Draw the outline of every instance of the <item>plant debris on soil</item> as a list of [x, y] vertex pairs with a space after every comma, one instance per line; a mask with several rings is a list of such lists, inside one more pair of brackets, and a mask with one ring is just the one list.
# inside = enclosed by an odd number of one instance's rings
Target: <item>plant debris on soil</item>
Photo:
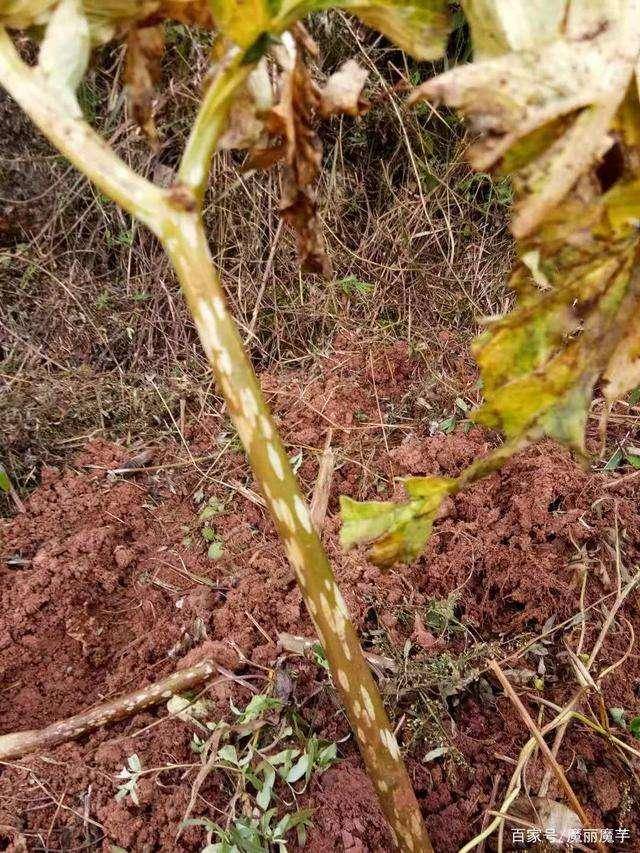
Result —
[[[529, 449], [445, 505], [425, 554], [414, 564], [383, 573], [357, 552], [343, 553], [338, 544], [337, 497], [343, 493], [359, 498], [402, 497], [401, 476], [432, 473], [453, 475], [496, 442], [461, 416], [448, 433], [424, 416], [419, 389], [426, 387], [424, 361], [401, 344], [359, 347], [354, 339], [340, 339], [311, 369], [270, 372], [262, 381], [304, 488], [311, 494], [328, 431], [337, 457], [323, 537], [342, 590], [366, 649], [391, 661], [377, 673], [436, 851], [454, 851], [480, 831], [486, 808], [497, 808], [527, 733], [518, 714], [487, 671], [486, 660], [495, 656], [538, 721], [550, 718], [536, 696], [562, 706], [577, 688], [567, 652], [583, 629], [588, 652], [603, 623], [620, 571], [623, 581], [634, 572], [640, 554], [639, 479], [603, 490], [605, 475], [587, 471], [551, 443]], [[391, 851], [386, 825], [324, 667], [317, 660], [285, 653], [277, 640], [281, 631], [313, 638], [313, 627], [235, 438], [224, 418], [187, 419], [183, 445], [164, 438], [148, 454], [100, 439], [89, 441], [67, 467], [43, 469], [40, 486], [25, 500], [25, 510], [2, 522], [0, 578], [0, 733], [39, 727], [167, 675], [183, 665], [211, 656], [230, 676], [217, 678], [204, 690], [219, 720], [251, 699], [245, 679], [260, 688], [284, 672], [288, 686], [281, 697], [317, 737], [338, 744], [338, 762], [314, 778], [298, 805], [313, 811], [306, 851]], [[6, 764], [0, 771], [0, 848], [10, 850], [201, 850], [205, 838], [200, 826], [181, 827], [199, 765], [189, 725], [161, 706], [51, 750]], [[635, 768], [603, 739], [576, 723], [569, 727], [558, 757], [595, 827], [628, 827], [632, 840], [616, 849], [638, 850], [638, 784]], [[604, 708], [623, 709], [628, 721], [639, 712], [640, 662], [635, 649], [603, 682]], [[632, 631], [640, 632], [639, 594], [633, 592], [608, 634], [597, 664], [601, 670], [626, 656]], [[229, 799], [217, 770], [200, 787], [192, 817], [223, 815]], [[118, 773], [133, 753], [153, 772], [139, 779], [138, 802], [116, 798]], [[534, 793], [545, 771], [538, 759], [529, 764], [526, 781]], [[584, 623], [580, 617], [580, 591], [585, 581]], [[632, 734], [617, 725], [616, 735], [633, 743]]]

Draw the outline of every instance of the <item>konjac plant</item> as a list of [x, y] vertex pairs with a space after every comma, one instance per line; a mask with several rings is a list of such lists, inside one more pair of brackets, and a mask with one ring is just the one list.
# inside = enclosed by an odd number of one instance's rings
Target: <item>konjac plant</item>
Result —
[[[446, 0], [346, 0], [338, 4], [315, 0], [0, 0], [0, 82], [55, 147], [99, 188], [155, 234], [171, 260], [215, 376], [298, 581], [367, 768], [399, 849], [430, 852], [431, 844], [394, 735], [341, 594], [227, 306], [203, 227], [202, 206], [212, 157], [218, 148], [245, 148], [250, 168], [281, 168], [281, 214], [296, 233], [301, 263], [312, 272], [331, 273], [324, 250], [314, 186], [323, 159], [315, 127], [320, 119], [342, 112], [357, 116], [365, 107], [362, 92], [366, 73], [352, 60], [321, 85], [312, 78], [307, 61], [318, 50], [300, 20], [314, 11], [338, 5], [378, 30], [417, 59], [435, 59], [444, 54], [454, 11]], [[407, 502], [400, 504], [342, 500], [342, 545], [370, 544], [370, 559], [382, 566], [412, 559], [423, 550], [442, 500], [497, 467], [517, 449], [548, 435], [584, 454], [584, 430], [595, 386], [610, 404], [640, 383], [640, 327], [635, 323], [640, 295], [638, 260], [640, 213], [640, 105], [636, 72], [640, 55], [640, 0], [462, 0], [473, 44], [473, 60], [422, 84], [409, 98], [458, 109], [468, 119], [473, 136], [468, 155], [473, 167], [511, 175], [515, 197], [512, 225], [519, 255], [510, 282], [518, 296], [515, 310], [489, 322], [473, 347], [483, 381], [484, 404], [472, 415], [477, 422], [504, 432], [506, 443], [455, 478], [427, 477], [406, 479]], [[215, 30], [210, 73], [173, 185], [161, 188], [133, 171], [87, 124], [75, 96], [94, 48], [115, 39], [126, 41], [126, 79], [135, 118], [154, 143], [153, 92], [167, 19]], [[22, 60], [10, 31], [24, 31], [40, 45], [36, 65]]]

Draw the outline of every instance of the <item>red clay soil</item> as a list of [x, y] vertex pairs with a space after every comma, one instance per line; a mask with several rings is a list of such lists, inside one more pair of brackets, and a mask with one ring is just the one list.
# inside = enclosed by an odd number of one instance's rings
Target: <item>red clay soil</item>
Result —
[[[26, 513], [2, 522], [0, 577], [0, 733], [38, 727], [166, 675], [184, 663], [212, 654], [220, 665], [251, 680], [262, 689], [276, 666], [289, 678], [288, 702], [317, 735], [339, 743], [340, 762], [315, 779], [300, 803], [314, 811], [307, 851], [391, 851], [391, 840], [324, 670], [305, 658], [283, 657], [276, 643], [278, 631], [313, 636], [296, 584], [263, 508], [232, 485], [253, 486], [240, 452], [226, 453], [206, 491], [225, 505], [214, 524], [224, 543], [220, 560], [207, 559], [193, 496], [200, 479], [192, 466], [110, 480], [105, 471], [131, 457], [126, 448], [94, 441], [67, 470], [44, 470], [40, 486], [26, 502]], [[433, 434], [417, 401], [423, 381], [420, 365], [399, 345], [369, 355], [340, 350], [312, 371], [263, 378], [292, 455], [303, 452], [299, 475], [310, 492], [328, 428], [338, 455], [324, 538], [348, 605], [368, 648], [402, 656], [408, 639], [412, 674], [478, 649], [495, 652], [536, 719], [540, 712], [530, 674], [544, 660], [544, 698], [561, 704], [577, 689], [562, 638], [575, 649], [580, 627], [568, 627], [532, 653], [515, 654], [553, 615], [556, 624], [578, 613], [581, 571], [588, 571], [587, 605], [614, 589], [616, 519], [624, 568], [632, 571], [640, 554], [639, 490], [634, 483], [606, 492], [599, 475], [589, 474], [553, 445], [532, 448], [446, 505], [423, 558], [383, 574], [357, 552], [344, 555], [338, 545], [337, 495], [376, 498], [403, 495], [393, 477], [430, 473], [454, 474], [490, 447], [490, 439], [478, 429]], [[190, 748], [192, 730], [161, 707], [55, 749], [8, 764], [0, 772], [0, 850], [57, 850], [198, 851], [204, 844], [204, 830], [191, 826], [177, 837], [199, 761]], [[443, 698], [437, 683], [408, 685], [388, 698], [412, 779], [437, 852], [453, 851], [478, 833], [497, 778], [495, 808], [499, 805], [527, 732], [498, 686], [486, 675], [468, 679]], [[595, 826], [627, 827], [633, 834], [627, 850], [640, 850], [636, 771], [595, 734], [573, 725], [558, 756]], [[622, 665], [604, 680], [604, 706], [625, 708], [628, 720], [639, 712], [640, 660], [635, 646]], [[631, 624], [640, 633], [639, 596], [634, 592], [604, 643], [597, 671], [621, 658], [628, 650]], [[145, 768], [190, 765], [147, 775], [139, 783], [140, 805], [114, 799], [117, 773], [134, 751]], [[465, 630], [441, 632], [424, 624], [425, 606], [456, 591], [456, 618]], [[242, 685], [223, 676], [206, 690], [218, 716], [229, 718], [229, 701], [242, 706], [251, 697]], [[204, 784], [193, 814], [221, 818], [230, 794], [215, 773]], [[222, 421], [212, 418], [187, 434], [193, 456], [218, 452]], [[585, 648], [589, 651], [603, 620], [602, 604], [588, 612]], [[168, 444], [156, 450], [155, 462], [174, 459], [180, 448]], [[544, 770], [534, 761], [526, 778], [534, 793]], [[424, 755], [443, 742], [449, 751], [425, 764]]]

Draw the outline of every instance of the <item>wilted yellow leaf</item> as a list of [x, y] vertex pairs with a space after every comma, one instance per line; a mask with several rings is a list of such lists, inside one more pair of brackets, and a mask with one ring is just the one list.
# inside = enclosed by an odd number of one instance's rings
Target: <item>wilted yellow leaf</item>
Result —
[[421, 553], [430, 535], [433, 524], [444, 498], [457, 489], [457, 481], [451, 478], [433, 477], [410, 478], [405, 481], [405, 487], [410, 498], [407, 502], [398, 504], [387, 502], [358, 502], [344, 496], [340, 497], [342, 524], [340, 537], [342, 545], [346, 550], [358, 544], [372, 544], [367, 556], [376, 564], [383, 567], [388, 567], [399, 561], [411, 561]]
[[458, 67], [420, 86], [413, 95], [413, 100], [425, 99], [459, 108], [481, 138], [470, 148], [469, 158], [475, 167], [484, 171], [498, 162], [515, 143], [554, 120], [571, 117], [561, 133], [524, 166], [519, 177], [521, 189], [514, 210], [512, 230], [520, 238], [532, 233], [552, 209], [566, 196], [581, 175], [590, 170], [611, 144], [608, 133], [635, 70], [640, 48], [640, 9], [637, 0], [607, 0], [596, 5], [590, 0], [574, 0], [561, 19], [557, 9], [566, 3], [555, 3], [556, 13], [550, 12], [551, 3], [538, 0], [524, 9], [522, 2], [511, 6], [498, 0], [468, 0], [465, 7], [475, 23], [474, 32], [487, 59]]

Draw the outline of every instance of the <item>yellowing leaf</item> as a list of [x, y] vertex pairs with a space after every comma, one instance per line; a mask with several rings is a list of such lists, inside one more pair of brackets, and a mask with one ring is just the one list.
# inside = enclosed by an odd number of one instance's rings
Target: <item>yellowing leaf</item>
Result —
[[[500, 160], [517, 141], [559, 118], [571, 118], [563, 132], [516, 176], [521, 189], [514, 211], [512, 231], [521, 238], [534, 232], [548, 213], [568, 194], [580, 176], [589, 170], [613, 142], [607, 134], [629, 85], [640, 52], [640, 14], [635, 0], [607, 0], [596, 7], [591, 0], [574, 0], [567, 15], [550, 14], [550, 2], [533, 2], [525, 13], [520, 2], [509, 9], [501, 0], [468, 1], [466, 5], [483, 49], [484, 60], [456, 68], [422, 85], [413, 95], [413, 101], [421, 98], [459, 108], [481, 138], [470, 148], [470, 160], [477, 169], [486, 170]], [[514, 45], [515, 50], [498, 55], [501, 45], [506, 51]], [[491, 42], [487, 34], [490, 29], [496, 36]], [[493, 29], [499, 19], [502, 30]]]
[[535, 49], [558, 38], [561, 33], [566, 17], [569, 0], [491, 0], [463, 0], [462, 5], [472, 30], [474, 57], [476, 61], [508, 52]]
[[[447, 0], [387, 0], [379, 0], [375, 2], [366, 2], [366, 0], [346, 0], [335, 4], [355, 13], [367, 25], [381, 32], [402, 49], [418, 59], [432, 60], [440, 57], [444, 52], [450, 30], [450, 20]], [[323, 8], [330, 4], [322, 3]]]
[[23, 29], [31, 26], [44, 24], [49, 20], [51, 13], [56, 4], [56, 0], [5, 0], [0, 5], [0, 24], [11, 29]]
[[425, 60], [439, 58], [444, 51], [450, 30], [450, 23], [447, 0], [344, 0], [334, 3], [322, 0], [244, 0], [211, 0], [213, 15], [220, 30], [242, 48], [249, 48], [257, 44], [264, 34], [277, 36], [311, 12], [337, 6], [352, 12], [368, 25], [381, 32], [404, 50], [417, 58]]
[[371, 560], [378, 565], [388, 567], [399, 561], [405, 562], [414, 559], [422, 552], [431, 532], [432, 526], [443, 499], [457, 489], [457, 481], [449, 478], [435, 477], [411, 478], [405, 481], [405, 487], [412, 500], [401, 504], [386, 502], [358, 502], [346, 496], [340, 497], [342, 524], [340, 537], [342, 545], [346, 550], [358, 544], [372, 544], [368, 554]]
[[[600, 195], [594, 181], [580, 189], [548, 215], [541, 227], [520, 248], [522, 258], [511, 279], [519, 297], [518, 307], [505, 317], [493, 322], [475, 344], [475, 355], [482, 372], [485, 401], [473, 418], [486, 425], [503, 430], [510, 439], [525, 435], [532, 439], [546, 433], [582, 451], [585, 425], [594, 385], [601, 376], [608, 380], [606, 391], [609, 398], [620, 396], [638, 384], [640, 348], [634, 320], [640, 303], [640, 277], [637, 271], [640, 249], [637, 223], [640, 212], [640, 183], [636, 124], [640, 110], [633, 88], [613, 127], [625, 154], [623, 171], [610, 191]], [[544, 270], [544, 290], [539, 286], [539, 270]]]
[[548, 434], [582, 451], [586, 421], [595, 384], [603, 378], [608, 399], [621, 396], [640, 382], [640, 336], [633, 321], [640, 303], [638, 224], [640, 220], [640, 112], [634, 75], [640, 53], [640, 9], [636, 0], [465, 0], [477, 61], [456, 68], [420, 87], [413, 96], [458, 107], [480, 137], [469, 150], [472, 164], [483, 171], [496, 165], [512, 176], [515, 198], [512, 230], [519, 239], [519, 261], [510, 282], [518, 294], [518, 306], [510, 314], [490, 323], [473, 348], [483, 376], [484, 403], [474, 415], [477, 421], [503, 431], [513, 442]]
[[277, 8], [280, 4], [276, 1], [272, 3], [267, 0], [210, 0], [210, 4], [216, 25], [222, 33], [242, 48], [247, 48], [253, 45], [264, 32], [278, 31], [275, 22]]

